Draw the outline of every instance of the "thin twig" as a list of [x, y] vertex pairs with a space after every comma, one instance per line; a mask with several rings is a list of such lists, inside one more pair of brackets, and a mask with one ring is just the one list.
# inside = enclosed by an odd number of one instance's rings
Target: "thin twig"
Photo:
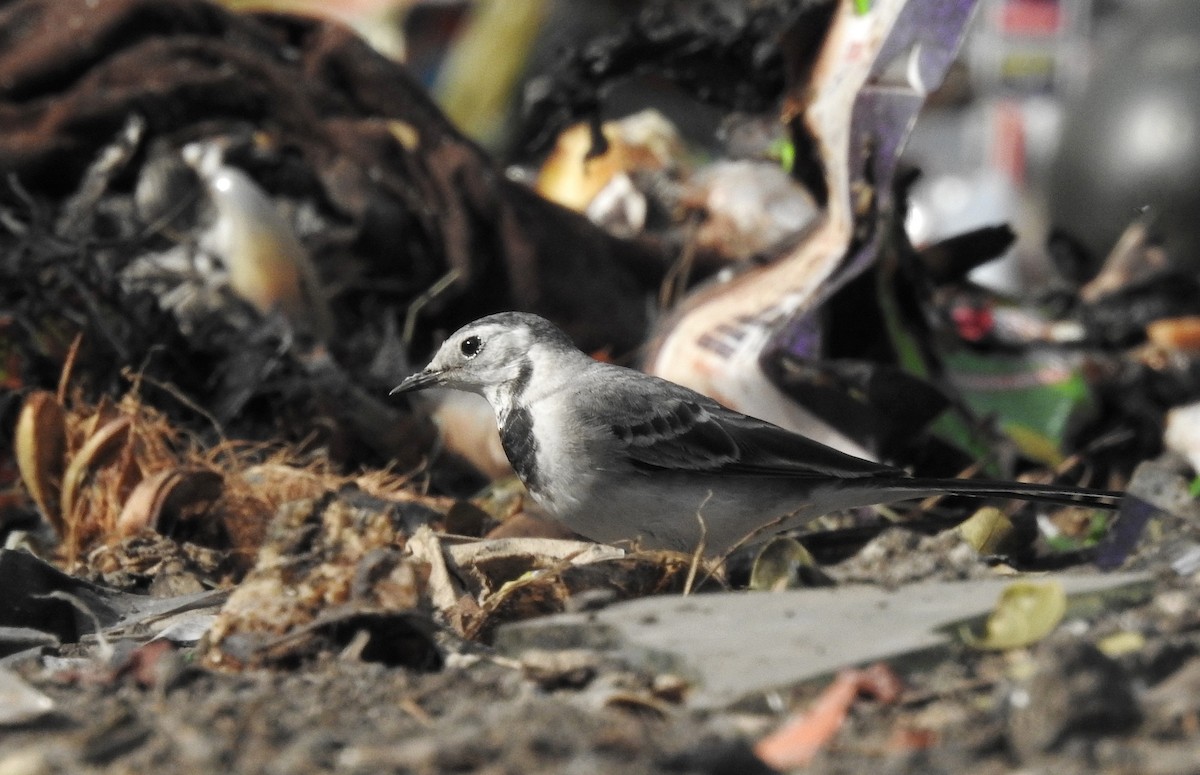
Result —
[[[60, 271], [60, 275], [67, 285], [76, 292], [83, 311], [87, 314], [84, 319], [98, 332], [116, 354], [118, 361], [127, 361], [131, 357], [122, 338], [112, 331], [105, 321], [106, 316], [92, 290], [74, 271], [65, 265]], [[87, 258], [85, 246], [79, 244], [77, 255], [80, 265], [85, 265]]]
[[[713, 491], [710, 489], [695, 513], [700, 529], [700, 536], [693, 553], [683, 593], [684, 597], [691, 594], [699, 566], [706, 548], [707, 526], [702, 514], [703, 509], [713, 496]], [[704, 580], [711, 576], [711, 572]]]
[[75, 363], [77, 359], [83, 336], [82, 331], [74, 337], [69, 348], [60, 373], [60, 379], [57, 388], [56, 397], [60, 405], [65, 405], [66, 399], [66, 392]]
[[682, 249], [679, 259], [671, 264], [660, 285], [658, 302], [660, 309], [668, 309], [673, 306], [676, 300], [681, 297], [686, 287], [694, 265], [697, 251], [696, 242], [696, 235], [699, 223], [697, 219], [693, 217], [684, 223], [684, 237]]
[[208, 420], [218, 434], [218, 438], [223, 442], [227, 441], [227, 437], [222, 425], [217, 418], [190, 398], [172, 383], [160, 381], [139, 370], [136, 374], [127, 367], [122, 370], [122, 376], [131, 382], [135, 389], [142, 383], [148, 384], [161, 390], [177, 400], [182, 405]]
[[[713, 571], [723, 565], [732, 553], [763, 533], [776, 528], [801, 512], [807, 504], [803, 504], [795, 510], [779, 517], [751, 531], [736, 542], [720, 556], [713, 567]], [[711, 577], [712, 571], [702, 582], [706, 582]]]
[[460, 278], [462, 271], [457, 267], [452, 269], [440, 278], [424, 292], [414, 299], [407, 311], [401, 338], [405, 351], [411, 350], [412, 340], [414, 336], [417, 319], [422, 309], [435, 300]]
[[419, 724], [423, 727], [428, 728], [434, 726], [434, 721], [430, 714], [426, 711], [418, 704], [417, 700], [411, 697], [404, 697], [398, 702], [398, 707]]

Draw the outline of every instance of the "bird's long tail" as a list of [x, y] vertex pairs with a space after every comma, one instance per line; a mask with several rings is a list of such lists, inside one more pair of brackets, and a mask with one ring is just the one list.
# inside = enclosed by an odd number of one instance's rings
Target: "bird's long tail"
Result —
[[912, 492], [913, 499], [943, 494], [985, 498], [989, 497], [1019, 499], [1064, 505], [1083, 506], [1114, 510], [1118, 508], [1125, 493], [1108, 490], [1061, 485], [947, 478], [942, 479], [926, 478], [898, 479], [888, 482], [879, 482], [881, 487], [898, 492]]

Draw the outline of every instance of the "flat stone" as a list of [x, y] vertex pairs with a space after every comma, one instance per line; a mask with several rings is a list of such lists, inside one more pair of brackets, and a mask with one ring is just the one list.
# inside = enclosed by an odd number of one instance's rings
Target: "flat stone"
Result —
[[0, 726], [20, 725], [27, 724], [45, 715], [53, 710], [55, 705], [53, 700], [31, 686], [15, 673], [6, 669], [0, 669]]
[[[1004, 588], [1022, 576], [958, 582], [922, 582], [890, 590], [864, 584], [769, 593], [741, 592], [646, 598], [617, 604], [595, 612], [564, 614], [506, 625], [497, 633], [496, 646], [511, 656], [530, 648], [547, 649], [590, 648], [599, 651], [616, 651], [628, 662], [654, 670], [679, 673], [696, 683], [687, 701], [694, 708], [721, 708], [827, 675], [839, 669], [884, 660], [894, 663], [946, 648], [955, 639], [949, 625], [989, 613]], [[1080, 616], [1146, 599], [1152, 590], [1149, 575], [1127, 573], [1123, 574], [1059, 575], [1025, 578], [1036, 581], [1058, 581], [1072, 601], [1067, 617]], [[1128, 589], [1097, 602], [1095, 593], [1109, 593], [1124, 587]]]

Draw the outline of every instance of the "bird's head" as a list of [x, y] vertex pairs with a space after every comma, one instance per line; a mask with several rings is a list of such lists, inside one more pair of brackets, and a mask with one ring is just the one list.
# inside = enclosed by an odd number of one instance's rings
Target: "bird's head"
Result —
[[426, 368], [412, 375], [391, 391], [392, 395], [433, 387], [442, 387], [478, 393], [492, 400], [498, 394], [507, 393], [519, 395], [528, 384], [536, 360], [552, 352], [580, 354], [569, 338], [549, 321], [532, 314], [511, 312], [491, 315], [464, 326], [444, 341]]

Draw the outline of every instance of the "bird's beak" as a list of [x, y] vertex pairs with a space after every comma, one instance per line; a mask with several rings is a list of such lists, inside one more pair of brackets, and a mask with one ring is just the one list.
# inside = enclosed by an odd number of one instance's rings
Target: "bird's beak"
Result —
[[442, 375], [440, 371], [432, 371], [428, 369], [416, 373], [403, 380], [400, 384], [390, 391], [389, 395], [395, 395], [403, 393], [415, 391], [440, 384]]

